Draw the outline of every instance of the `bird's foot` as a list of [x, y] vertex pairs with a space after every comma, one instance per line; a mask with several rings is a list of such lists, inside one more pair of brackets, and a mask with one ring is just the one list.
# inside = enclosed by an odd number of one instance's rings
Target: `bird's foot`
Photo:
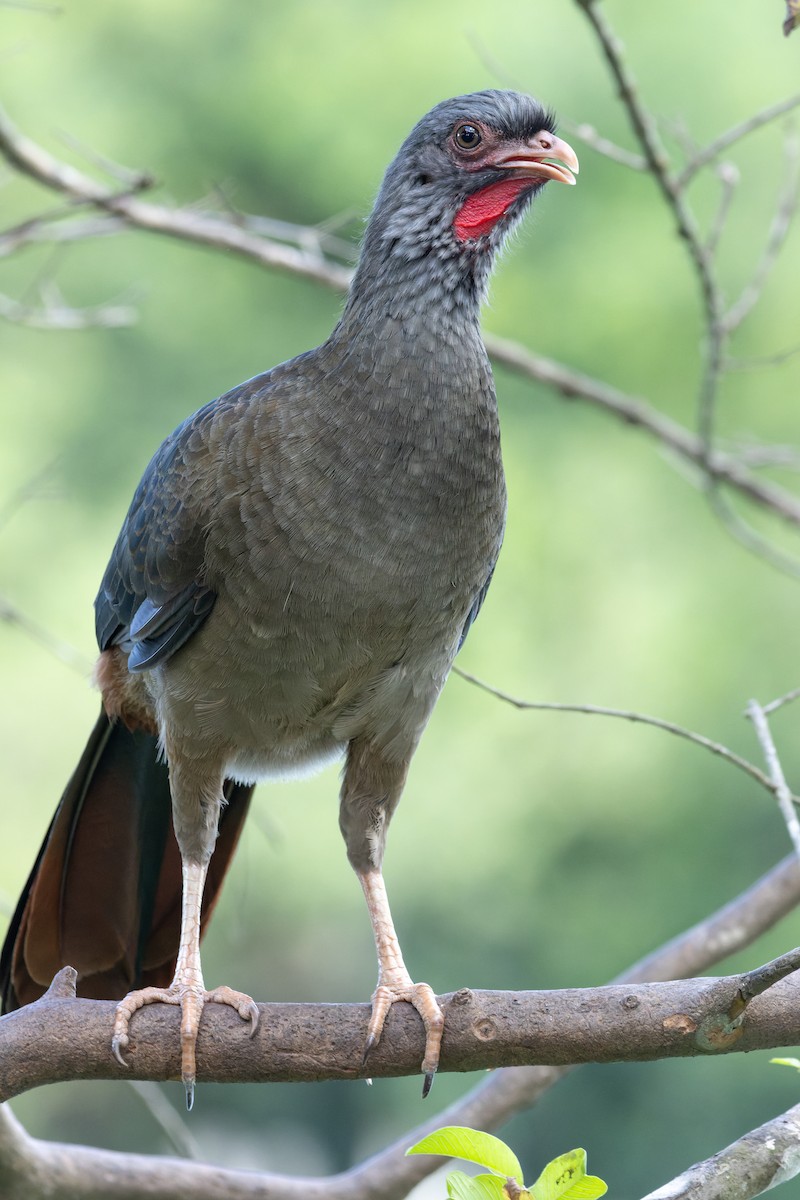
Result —
[[415, 984], [404, 972], [404, 977], [385, 981], [380, 981], [372, 997], [372, 1010], [363, 1055], [363, 1066], [367, 1063], [368, 1056], [380, 1040], [387, 1015], [392, 1005], [398, 1001], [405, 1001], [412, 1004], [422, 1018], [426, 1035], [425, 1050], [421, 1070], [425, 1077], [422, 1092], [423, 1098], [429, 1094], [438, 1067], [444, 1026], [444, 1014], [431, 987], [426, 983]]
[[153, 1003], [163, 1003], [180, 1006], [181, 1012], [181, 1077], [186, 1091], [187, 1109], [192, 1110], [196, 1075], [196, 1045], [201, 1015], [206, 1002], [225, 1004], [235, 1009], [242, 1019], [250, 1023], [249, 1037], [255, 1036], [259, 1016], [258, 1007], [250, 996], [225, 986], [207, 991], [202, 982], [183, 980], [177, 977], [168, 988], [149, 987], [129, 993], [117, 1006], [112, 1041], [112, 1052], [122, 1066], [128, 1065], [123, 1055], [129, 1044], [129, 1024], [136, 1010]]

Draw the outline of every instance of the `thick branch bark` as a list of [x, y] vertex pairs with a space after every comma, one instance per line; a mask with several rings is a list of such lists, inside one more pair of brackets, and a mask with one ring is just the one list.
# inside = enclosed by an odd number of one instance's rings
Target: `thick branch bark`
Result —
[[[441, 1163], [423, 1156], [405, 1157], [406, 1148], [441, 1125], [460, 1124], [489, 1130], [498, 1128], [519, 1110], [533, 1105], [570, 1067], [526, 1066], [496, 1070], [443, 1112], [432, 1113], [425, 1122], [357, 1167], [327, 1179], [299, 1179], [261, 1173], [257, 1175], [203, 1167], [198, 1164], [39, 1142], [25, 1134], [7, 1108], [0, 1108], [0, 1194], [7, 1200], [28, 1200], [40, 1194], [54, 1200], [172, 1200], [177, 1193], [188, 1200], [244, 1200], [251, 1197], [273, 1200], [357, 1200], [402, 1200], [411, 1188]], [[627, 970], [616, 982], [629, 984], [694, 974], [746, 946], [800, 902], [800, 867], [794, 855], [787, 857], [739, 897]]]
[[[749, 974], [720, 978], [541, 992], [460, 991], [441, 998], [447, 1019], [441, 1070], [468, 1071], [527, 1064], [562, 1065], [590, 1062], [635, 1061], [787, 1046], [800, 1042], [800, 986], [792, 979], [782, 980], [747, 1004]], [[316, 1081], [324, 1079], [408, 1075], [417, 1071], [424, 1052], [422, 1025], [408, 1005], [393, 1007], [385, 1036], [363, 1070], [361, 1060], [369, 1009], [368, 1005], [304, 1004], [261, 1004], [261, 1021], [253, 1041], [229, 1008], [209, 1004], [204, 1014], [198, 1049], [198, 1079], [217, 1082]], [[0, 1020], [0, 1098], [6, 1099], [38, 1085], [71, 1079], [124, 1078], [163, 1080], [179, 1078], [179, 1012], [173, 1007], [155, 1005], [139, 1012], [133, 1022], [129, 1071], [123, 1071], [110, 1055], [114, 1003], [49, 996]], [[56, 979], [61, 986], [72, 970], [67, 967]]]

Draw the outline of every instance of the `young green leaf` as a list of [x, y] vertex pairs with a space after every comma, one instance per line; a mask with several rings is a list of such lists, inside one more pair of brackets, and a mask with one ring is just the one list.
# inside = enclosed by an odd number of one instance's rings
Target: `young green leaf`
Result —
[[507, 1196], [503, 1189], [504, 1181], [499, 1175], [482, 1175], [471, 1177], [457, 1170], [449, 1173], [447, 1177], [448, 1197], [452, 1200], [507, 1200]]
[[769, 1063], [773, 1064], [782, 1065], [800, 1070], [800, 1059], [792, 1057], [786, 1058], [771, 1058]]
[[598, 1177], [586, 1175], [586, 1152], [582, 1149], [575, 1149], [551, 1161], [544, 1169], [530, 1190], [534, 1200], [595, 1200], [606, 1193], [607, 1185]]
[[431, 1154], [457, 1158], [476, 1163], [505, 1178], [512, 1177], [522, 1184], [522, 1171], [519, 1161], [507, 1145], [492, 1135], [466, 1127], [444, 1127], [429, 1135], [408, 1150], [406, 1154]]

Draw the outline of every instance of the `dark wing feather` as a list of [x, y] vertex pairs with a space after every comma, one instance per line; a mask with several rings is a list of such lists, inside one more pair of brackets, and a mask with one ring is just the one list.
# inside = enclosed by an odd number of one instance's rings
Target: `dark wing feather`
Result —
[[493, 564], [486, 579], [479, 592], [467, 616], [459, 641], [458, 650], [461, 649], [473, 624], [479, 613], [488, 591], [493, 575], [496, 564]]
[[95, 601], [97, 639], [101, 650], [120, 644], [128, 654], [130, 671], [146, 670], [167, 659], [192, 636], [210, 613], [216, 597], [202, 576], [208, 511], [200, 481], [212, 482], [210, 437], [215, 422], [236, 404], [236, 391], [200, 409], [169, 436], [154, 455], [136, 491]]

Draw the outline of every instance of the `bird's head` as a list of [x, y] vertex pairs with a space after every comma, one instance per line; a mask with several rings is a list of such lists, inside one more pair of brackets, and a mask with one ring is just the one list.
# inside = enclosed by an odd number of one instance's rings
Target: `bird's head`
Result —
[[525, 212], [533, 196], [550, 180], [574, 184], [579, 162], [572, 148], [555, 134], [554, 115], [529, 96], [511, 91], [489, 90], [442, 101], [417, 123], [386, 172], [368, 228], [362, 255], [362, 276], [385, 279], [388, 274], [407, 279], [409, 267], [447, 287], [471, 280], [482, 293], [496, 249]]

